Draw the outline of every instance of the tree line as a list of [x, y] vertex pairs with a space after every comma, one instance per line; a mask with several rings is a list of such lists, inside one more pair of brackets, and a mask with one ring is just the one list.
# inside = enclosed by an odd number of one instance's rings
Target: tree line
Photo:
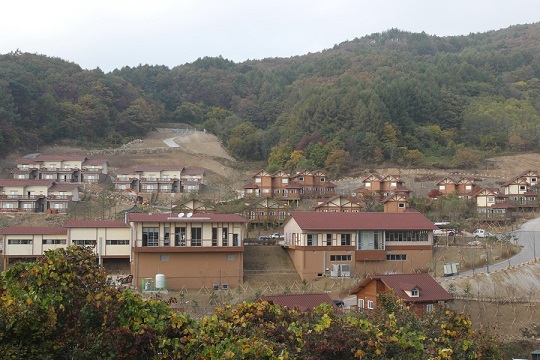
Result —
[[540, 32], [540, 23], [465, 36], [438, 37], [392, 29], [342, 43], [318, 53], [288, 58], [274, 58], [236, 63], [221, 57], [207, 57], [173, 68], [154, 65], [127, 66], [105, 74], [100, 69], [82, 70], [78, 65], [55, 58], [16, 52], [0, 56], [0, 154], [4, 155], [16, 148], [59, 141], [70, 141], [83, 146], [113, 146], [144, 135], [162, 123], [186, 123], [218, 135], [233, 155], [242, 160], [266, 161], [269, 169], [324, 169], [337, 177], [353, 166], [387, 163], [403, 166], [476, 167], [486, 155], [539, 150], [540, 104], [540, 46], [534, 40]]

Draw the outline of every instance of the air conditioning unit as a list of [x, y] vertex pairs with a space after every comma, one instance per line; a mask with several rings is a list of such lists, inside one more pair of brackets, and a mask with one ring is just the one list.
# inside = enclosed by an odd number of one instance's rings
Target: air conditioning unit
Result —
[[348, 264], [341, 264], [340, 267], [340, 276], [343, 277], [349, 277], [351, 276], [350, 265]]
[[215, 291], [219, 290], [219, 284], [214, 283], [213, 286], [213, 290], [217, 290]]
[[334, 264], [332, 264], [331, 273], [331, 277], [339, 277], [340, 275], [340, 265]]
[[228, 284], [222, 284], [221, 288], [224, 290], [228, 290], [229, 289]]

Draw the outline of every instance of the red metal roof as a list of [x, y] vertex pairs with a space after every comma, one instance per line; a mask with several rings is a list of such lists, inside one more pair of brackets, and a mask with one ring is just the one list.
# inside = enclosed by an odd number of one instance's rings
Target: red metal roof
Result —
[[5, 235], [31, 235], [35, 234], [44, 235], [67, 235], [67, 229], [60, 227], [48, 227], [42, 226], [44, 227], [7, 227], [0, 231], [0, 234]]
[[174, 213], [172, 214], [168, 213], [160, 214], [134, 213], [128, 213], [128, 221], [133, 222], [202, 222], [206, 223], [223, 222], [237, 222], [244, 223], [248, 221], [245, 218], [239, 215], [233, 214], [205, 214], [195, 213], [189, 218], [186, 213], [181, 217]]
[[54, 180], [42, 179], [36, 179], [32, 180], [28, 179], [0, 179], [0, 186], [51, 186], [54, 184]]
[[336, 311], [338, 308], [334, 303], [330, 296], [324, 292], [319, 294], [299, 294], [277, 295], [272, 295], [260, 297], [262, 301], [272, 302], [273, 303], [291, 309], [295, 309], [301, 311], [305, 311], [316, 307], [323, 303], [327, 303], [333, 306]]
[[291, 212], [291, 218], [289, 221], [293, 220], [304, 230], [431, 230], [435, 229], [434, 224], [422, 214], [418, 212], [386, 213], [378, 212], [352, 212], [348, 213], [338, 212]]
[[84, 220], [69, 220], [63, 223], [63, 227], [68, 228], [126, 228], [130, 226], [123, 221], [114, 221]]
[[[368, 285], [371, 281], [381, 281], [388, 288], [395, 290], [397, 296], [407, 302], [429, 302], [453, 300], [453, 296], [448, 293], [431, 275], [424, 273], [417, 274], [399, 274], [377, 275], [372, 275], [361, 281], [351, 292], [351, 294], [356, 294], [363, 288]], [[419, 290], [419, 297], [409, 297], [405, 291], [409, 291], [415, 288]]]

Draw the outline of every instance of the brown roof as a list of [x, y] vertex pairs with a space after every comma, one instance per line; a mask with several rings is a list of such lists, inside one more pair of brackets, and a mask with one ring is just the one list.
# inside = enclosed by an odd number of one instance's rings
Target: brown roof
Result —
[[434, 224], [422, 214], [418, 212], [404, 213], [361, 212], [342, 213], [344, 212], [291, 212], [291, 219], [295, 220], [302, 230], [308, 230], [431, 230], [435, 229]]
[[[444, 301], [453, 300], [453, 296], [448, 293], [431, 275], [424, 273], [417, 274], [399, 274], [377, 275], [371, 275], [361, 281], [351, 292], [351, 294], [356, 294], [373, 280], [380, 281], [389, 288], [394, 290], [397, 296], [407, 302], [431, 302], [443, 300]], [[409, 297], [405, 291], [409, 291], [415, 288], [419, 289], [419, 297]]]
[[220, 222], [239, 222], [244, 223], [248, 221], [245, 218], [239, 215], [233, 214], [193, 214], [189, 218], [186, 213], [183, 217], [177, 216], [180, 214], [171, 214], [169, 213], [161, 214], [131, 213], [128, 213], [128, 220], [131, 222], [199, 222], [207, 223]]
[[102, 165], [107, 163], [109, 161], [106, 159], [87, 159], [83, 162], [83, 166], [94, 165]]
[[54, 180], [46, 179], [37, 179], [33, 180], [27, 179], [0, 179], [0, 186], [31, 186], [35, 185], [40, 186], [51, 186], [54, 184]]
[[321, 293], [317, 294], [299, 294], [277, 295], [262, 296], [259, 300], [270, 302], [291, 309], [295, 309], [300, 311], [304, 311], [315, 308], [323, 303], [327, 303], [333, 306], [336, 311], [338, 308], [334, 303], [330, 296], [325, 293]]
[[53, 155], [35, 154], [35, 156], [32, 154], [16, 160], [16, 164], [28, 164], [40, 162], [45, 161], [71, 161], [75, 160], [78, 161], [82, 161], [86, 160], [86, 156], [82, 155]]
[[88, 220], [71, 220], [64, 222], [63, 227], [68, 228], [125, 228], [130, 227], [123, 221], [110, 221]]
[[150, 171], [167, 171], [169, 170], [182, 171], [184, 170], [183, 166], [177, 165], [140, 165], [135, 167], [129, 168], [119, 168], [114, 171], [118, 174], [130, 174], [139, 172]]
[[183, 169], [183, 174], [188, 175], [202, 175], [205, 173], [205, 169], [203, 168], [185, 168], [187, 169]]
[[45, 235], [67, 235], [67, 229], [60, 227], [49, 227], [43, 226], [41, 227], [7, 227], [0, 231], [0, 234], [5, 235], [30, 235], [34, 234]]

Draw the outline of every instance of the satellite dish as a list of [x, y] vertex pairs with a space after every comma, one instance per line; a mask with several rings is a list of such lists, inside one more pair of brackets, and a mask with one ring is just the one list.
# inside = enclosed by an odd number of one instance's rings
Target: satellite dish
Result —
[[182, 218], [184, 215], [184, 213], [182, 212], [178, 214], [178, 218]]
[[189, 213], [185, 216], [189, 218], [192, 217], [193, 213]]

